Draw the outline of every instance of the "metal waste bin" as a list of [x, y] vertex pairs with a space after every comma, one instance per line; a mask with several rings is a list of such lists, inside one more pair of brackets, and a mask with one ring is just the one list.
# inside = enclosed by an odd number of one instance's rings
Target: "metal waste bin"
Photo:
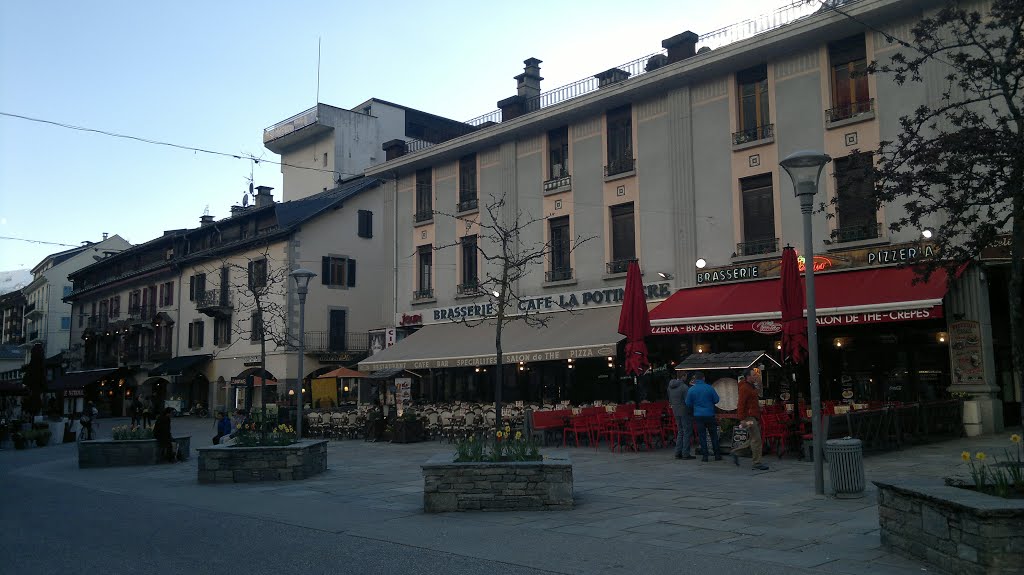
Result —
[[830, 474], [835, 496], [840, 498], [851, 497], [862, 497], [865, 487], [865, 477], [863, 463], [863, 450], [861, 440], [849, 437], [841, 439], [826, 440], [825, 450], [825, 459], [829, 464]]

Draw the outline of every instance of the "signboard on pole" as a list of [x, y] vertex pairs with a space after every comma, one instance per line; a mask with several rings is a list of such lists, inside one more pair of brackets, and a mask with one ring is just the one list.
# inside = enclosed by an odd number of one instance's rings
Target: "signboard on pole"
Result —
[[411, 389], [412, 379], [408, 377], [395, 378], [395, 394], [396, 408], [398, 416], [403, 415], [404, 407], [411, 402]]

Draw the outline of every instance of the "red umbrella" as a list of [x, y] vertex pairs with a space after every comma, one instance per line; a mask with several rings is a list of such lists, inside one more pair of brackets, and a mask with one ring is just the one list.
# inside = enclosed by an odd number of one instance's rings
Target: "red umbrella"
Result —
[[807, 331], [807, 324], [803, 314], [805, 303], [804, 289], [801, 282], [796, 253], [794, 248], [788, 246], [783, 249], [781, 272], [781, 307], [783, 331], [782, 348], [783, 359], [789, 357], [795, 365], [801, 363], [806, 359], [808, 350]]
[[638, 262], [634, 261], [629, 264], [618, 330], [619, 333], [627, 338], [625, 368], [626, 372], [638, 375], [643, 373], [649, 365], [644, 337], [651, 333], [651, 329], [647, 305]]

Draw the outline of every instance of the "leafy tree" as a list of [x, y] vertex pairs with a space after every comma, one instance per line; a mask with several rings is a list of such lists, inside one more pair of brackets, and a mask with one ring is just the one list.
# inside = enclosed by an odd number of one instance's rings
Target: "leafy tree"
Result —
[[948, 269], [975, 258], [1008, 229], [1010, 234], [1010, 262], [1009, 301], [1013, 371], [1019, 378], [1024, 370], [1024, 172], [1024, 3], [1019, 0], [993, 0], [985, 13], [953, 1], [914, 24], [911, 40], [888, 38], [903, 47], [886, 62], [871, 62], [868, 74], [890, 75], [897, 84], [920, 83], [927, 77], [944, 76], [944, 89], [936, 100], [925, 103], [900, 120], [901, 131], [894, 141], [881, 142], [874, 168], [876, 201], [880, 204], [897, 204], [904, 208], [906, 214], [890, 224], [891, 230], [918, 229], [939, 221], [934, 239], [944, 260], [926, 263], [925, 274], [945, 265]]
[[[503, 350], [502, 335], [504, 327], [519, 320], [531, 326], [539, 328], [547, 325], [550, 318], [537, 312], [520, 312], [518, 304], [524, 300], [519, 289], [520, 281], [532, 272], [543, 269], [546, 259], [554, 250], [564, 247], [551, 241], [533, 241], [539, 234], [542, 238], [545, 218], [537, 217], [509, 208], [504, 194], [499, 197], [492, 194], [482, 211], [468, 216], [435, 211], [434, 214], [449, 217], [478, 228], [476, 249], [483, 261], [482, 274], [474, 286], [479, 293], [490, 296], [494, 304], [494, 315], [483, 318], [461, 318], [458, 322], [471, 326], [486, 324], [494, 328], [496, 360], [495, 399], [495, 429], [502, 429]], [[590, 238], [577, 237], [569, 241], [567, 248], [570, 253]], [[459, 241], [435, 247], [435, 251], [457, 247]]]

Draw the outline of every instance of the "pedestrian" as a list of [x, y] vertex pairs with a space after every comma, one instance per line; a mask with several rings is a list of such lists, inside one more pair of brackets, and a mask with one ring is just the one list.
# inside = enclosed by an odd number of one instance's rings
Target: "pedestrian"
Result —
[[129, 406], [128, 413], [131, 418], [131, 426], [135, 427], [142, 424], [142, 414], [143, 406], [136, 393]]
[[738, 393], [738, 399], [737, 414], [740, 420], [738, 427], [746, 431], [746, 439], [734, 444], [731, 454], [734, 464], [739, 467], [739, 455], [750, 452], [752, 459], [752, 470], [769, 470], [768, 466], [761, 462], [763, 446], [759, 421], [760, 407], [758, 400], [758, 389], [755, 380], [746, 374], [742, 374], [737, 377]]
[[232, 427], [231, 420], [229, 419], [224, 411], [218, 411], [216, 415], [216, 430], [217, 434], [213, 437], [213, 444], [216, 445], [220, 444], [222, 438], [229, 436], [232, 432]]
[[80, 418], [80, 422], [86, 433], [86, 440], [93, 440], [93, 423], [98, 413], [98, 411], [90, 400], [86, 405], [83, 410], [82, 414]]
[[172, 408], [167, 408], [163, 413], [158, 416], [153, 428], [153, 437], [157, 440], [161, 455], [166, 461], [173, 463], [176, 459], [171, 430], [171, 418]]
[[693, 416], [692, 411], [685, 403], [686, 397], [690, 387], [682, 373], [670, 381], [668, 387], [668, 397], [678, 429], [675, 444], [675, 459], [696, 459], [690, 453], [693, 431]]
[[719, 443], [718, 425], [715, 415], [715, 405], [719, 403], [720, 399], [717, 393], [705, 380], [703, 372], [697, 371], [692, 378], [692, 385], [685, 398], [685, 404], [693, 410], [694, 420], [698, 427], [700, 442], [703, 451], [702, 462], [708, 462], [708, 435], [710, 434], [713, 453], [716, 461], [722, 460]]
[[145, 396], [142, 402], [142, 421], [143, 427], [148, 427], [152, 424], [153, 412], [153, 405], [150, 396]]

